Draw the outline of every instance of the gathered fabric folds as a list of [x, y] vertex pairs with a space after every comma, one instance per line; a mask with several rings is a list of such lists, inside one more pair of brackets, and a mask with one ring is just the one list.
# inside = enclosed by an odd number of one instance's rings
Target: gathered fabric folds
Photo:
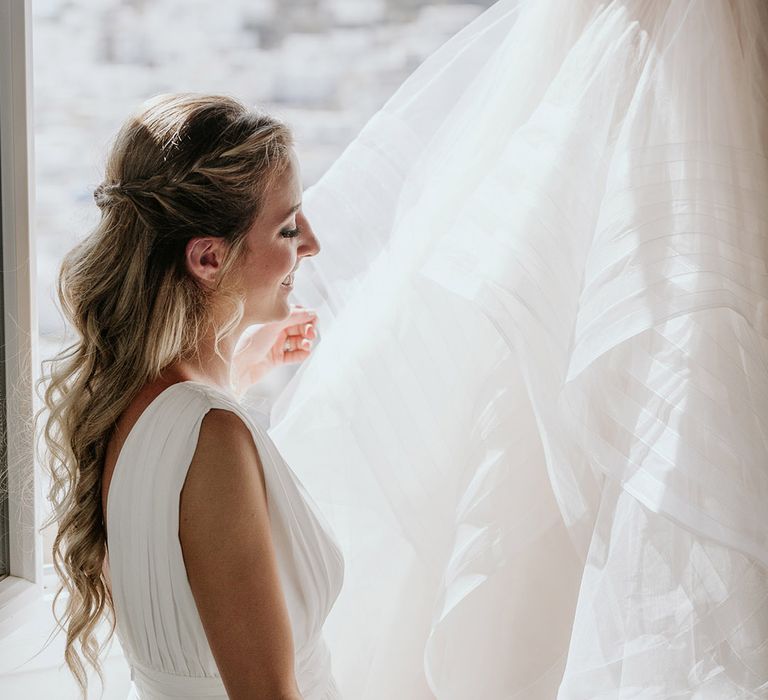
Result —
[[115, 466], [107, 500], [108, 563], [118, 638], [132, 674], [127, 700], [227, 700], [228, 695], [206, 635], [188, 577], [179, 535], [180, 499], [204, 418], [211, 409], [225, 410], [238, 416], [249, 429], [260, 456], [268, 500], [271, 534], [294, 645], [294, 674], [302, 700], [341, 700], [332, 672], [330, 654], [322, 633], [323, 623], [342, 585], [344, 565], [338, 546], [317, 509], [262, 427], [232, 393], [190, 379], [168, 386], [153, 399], [138, 418], [126, 438]]
[[305, 196], [305, 209], [323, 248], [316, 258], [303, 261], [296, 278], [297, 300], [319, 310], [321, 342], [273, 406], [271, 436], [329, 520], [345, 551], [345, 586], [325, 626], [336, 677], [344, 697], [366, 700], [513, 700], [635, 700], [768, 698], [768, 42], [768, 5], [762, 0], [501, 0], [430, 57], [373, 118], [330, 170]]

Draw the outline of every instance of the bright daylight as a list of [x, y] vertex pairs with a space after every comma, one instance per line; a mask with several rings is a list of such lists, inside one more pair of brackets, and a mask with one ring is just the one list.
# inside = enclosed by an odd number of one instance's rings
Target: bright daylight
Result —
[[0, 0], [0, 344], [0, 699], [25, 700], [768, 700], [768, 2], [758, 0]]

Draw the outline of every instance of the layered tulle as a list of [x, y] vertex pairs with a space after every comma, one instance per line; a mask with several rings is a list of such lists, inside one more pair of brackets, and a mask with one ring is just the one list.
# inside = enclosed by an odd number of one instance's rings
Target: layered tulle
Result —
[[344, 590], [326, 625], [337, 677], [347, 698], [461, 699], [768, 698], [768, 111], [768, 6], [761, 0], [501, 1], [432, 56], [374, 118], [322, 180], [306, 194], [305, 207], [324, 249], [316, 259], [302, 264], [297, 280], [298, 298], [320, 312], [322, 341], [274, 407], [272, 436], [325, 512], [344, 546], [347, 566]]

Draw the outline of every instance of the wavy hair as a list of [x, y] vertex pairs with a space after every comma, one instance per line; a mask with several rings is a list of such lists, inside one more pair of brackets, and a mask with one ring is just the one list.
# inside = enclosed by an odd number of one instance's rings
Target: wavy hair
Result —
[[[266, 190], [288, 164], [292, 135], [285, 125], [228, 97], [184, 93], [158, 96], [146, 103], [119, 131], [107, 159], [104, 181], [93, 194], [102, 216], [94, 230], [65, 256], [58, 275], [57, 292], [63, 315], [76, 333], [76, 341], [47, 361], [51, 371], [43, 373], [36, 387], [44, 386], [43, 405], [34, 420], [47, 413], [42, 434], [46, 454], [41, 460], [50, 473], [52, 514], [45, 525], [57, 522], [52, 561], [61, 581], [52, 605], [58, 629], [66, 631], [65, 660], [85, 698], [88, 680], [84, 660], [92, 665], [104, 685], [99, 656], [115, 631], [114, 607], [104, 571], [106, 536], [101, 496], [103, 465], [107, 444], [117, 420], [144, 385], [158, 378], [163, 368], [176, 361], [195, 357], [202, 334], [213, 332], [218, 355], [220, 341], [234, 331], [243, 315], [243, 298], [236, 287], [227, 283], [227, 272], [235, 267], [244, 249], [245, 234], [261, 210]], [[197, 282], [185, 269], [186, 242], [196, 236], [217, 236], [228, 241], [217, 287], [211, 289]], [[231, 309], [228, 319], [214, 326], [211, 295]], [[111, 622], [107, 639], [99, 646], [95, 630], [103, 615]], [[57, 615], [57, 600], [65, 590], [63, 615]]]

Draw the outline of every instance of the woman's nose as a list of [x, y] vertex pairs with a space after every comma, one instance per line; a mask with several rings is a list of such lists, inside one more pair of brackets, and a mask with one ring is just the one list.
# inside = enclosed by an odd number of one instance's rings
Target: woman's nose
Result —
[[308, 220], [302, 215], [304, 220], [301, 224], [302, 232], [300, 239], [301, 242], [299, 247], [298, 254], [302, 256], [312, 256], [318, 254], [321, 248], [318, 240]]

